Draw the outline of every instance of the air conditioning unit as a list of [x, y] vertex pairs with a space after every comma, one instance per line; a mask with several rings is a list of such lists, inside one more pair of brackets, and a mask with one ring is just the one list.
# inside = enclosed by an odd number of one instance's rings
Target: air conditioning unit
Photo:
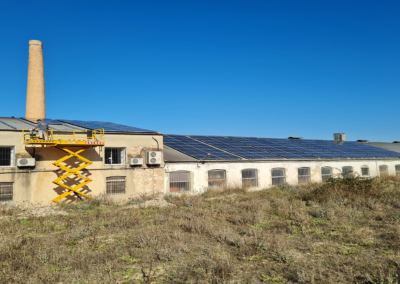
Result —
[[129, 163], [132, 166], [139, 165], [143, 165], [143, 158], [130, 158]]
[[146, 164], [151, 165], [160, 165], [162, 161], [162, 152], [160, 151], [150, 151], [146, 153]]
[[20, 167], [34, 167], [35, 165], [35, 159], [33, 158], [18, 158], [17, 161], [17, 166]]

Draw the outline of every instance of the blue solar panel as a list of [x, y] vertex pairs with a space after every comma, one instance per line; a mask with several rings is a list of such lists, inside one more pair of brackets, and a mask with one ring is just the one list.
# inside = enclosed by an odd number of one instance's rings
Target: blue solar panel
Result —
[[62, 119], [58, 121], [60, 121], [75, 125], [86, 128], [94, 130], [95, 129], [99, 129], [103, 128], [106, 131], [113, 131], [132, 132], [156, 132], [154, 131], [148, 130], [129, 126], [118, 124], [108, 122], [90, 121], [70, 120], [66, 120]]
[[189, 136], [191, 137], [211, 145], [247, 159], [282, 159], [282, 157], [275, 155], [253, 147], [233, 140], [226, 137], [206, 136]]
[[[365, 152], [367, 152], [371, 154], [369, 155], [374, 155], [377, 157], [400, 157], [400, 153], [395, 152], [384, 149], [379, 148], [369, 145], [362, 144], [357, 142], [347, 141], [349, 142], [345, 142], [345, 144], [350, 145]], [[377, 156], [380, 155], [382, 156]]]
[[46, 117], [43, 121], [49, 124], [62, 124], [64, 123], [60, 121], [47, 118]]
[[[206, 160], [223, 160], [242, 159], [239, 157], [231, 154], [220, 150], [198, 141], [190, 138], [186, 136], [176, 135], [164, 135], [163, 140], [164, 144], [181, 152], [193, 157], [197, 159]], [[208, 152], [212, 156], [207, 157]]]
[[295, 149], [292, 149], [283, 145], [276, 144], [268, 141], [257, 138], [237, 137], [227, 137], [229, 138], [246, 144], [268, 152], [285, 158], [292, 159], [315, 159], [319, 157], [317, 156], [299, 151]]
[[333, 153], [323, 149], [316, 148], [310, 145], [304, 144], [300, 144], [293, 141], [298, 141], [296, 140], [281, 139], [273, 138], [262, 138], [259, 140], [264, 140], [278, 145], [282, 145], [288, 148], [292, 149], [309, 154], [316, 157], [325, 159], [342, 158], [346, 158], [345, 156], [336, 154]]

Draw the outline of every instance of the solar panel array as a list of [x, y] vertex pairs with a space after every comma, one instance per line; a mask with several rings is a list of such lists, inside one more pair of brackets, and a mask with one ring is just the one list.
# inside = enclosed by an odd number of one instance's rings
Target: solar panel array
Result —
[[256, 148], [233, 140], [226, 137], [206, 136], [190, 136], [190, 137], [201, 141], [236, 155], [238, 155], [247, 159], [280, 159], [283, 157], [261, 150]]
[[[294, 142], [298, 140], [279, 139], [263, 138], [261, 139], [264, 140], [280, 145], [306, 153], [310, 154], [317, 157], [318, 158], [329, 159], [334, 158], [338, 158], [338, 155], [335, 155], [335, 154], [323, 149], [313, 147], [310, 145], [306, 145]], [[344, 158], [346, 157], [342, 156], [340, 157]]]
[[[195, 150], [196, 146], [200, 149], [209, 145], [225, 151], [225, 155], [229, 153], [236, 155], [246, 159], [359, 159], [382, 158], [400, 158], [400, 153], [394, 152], [355, 142], [342, 142], [338, 143], [333, 141], [321, 140], [284, 139], [270, 138], [238, 137], [206, 136], [190, 136], [166, 135], [164, 141], [165, 144], [182, 152], [196, 158], [203, 158], [206, 154], [208, 150]], [[206, 159], [232, 159], [232, 157], [219, 157], [216, 155]], [[174, 141], [171, 137], [175, 138]], [[195, 144], [202, 142], [201, 144]]]
[[103, 128], [106, 131], [112, 131], [131, 132], [156, 132], [154, 131], [149, 130], [128, 126], [114, 123], [106, 122], [92, 121], [70, 120], [58, 119], [58, 121], [64, 122], [75, 125], [93, 130], [95, 129], [99, 129]]
[[[242, 159], [239, 157], [231, 154], [220, 150], [198, 141], [185, 136], [175, 135], [164, 135], [163, 140], [164, 144], [179, 151], [184, 153], [197, 159], [208, 160], [223, 160]], [[212, 156], [207, 157], [208, 152]]]
[[314, 159], [319, 157], [314, 155], [294, 149], [283, 145], [279, 145], [268, 141], [257, 138], [235, 137], [227, 137], [230, 139], [238, 141], [257, 148], [280, 156], [285, 158], [292, 159]]

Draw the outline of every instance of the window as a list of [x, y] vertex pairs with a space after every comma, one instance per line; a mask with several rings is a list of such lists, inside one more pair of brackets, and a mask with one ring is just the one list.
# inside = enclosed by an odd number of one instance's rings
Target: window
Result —
[[189, 191], [190, 189], [190, 172], [188, 171], [177, 171], [175, 172], [171, 172], [170, 175], [170, 192], [178, 192]]
[[350, 177], [350, 172], [354, 171], [353, 170], [353, 167], [351, 166], [344, 166], [343, 168], [342, 166], [342, 171], [343, 177], [347, 178]]
[[242, 186], [245, 187], [257, 187], [258, 185], [258, 176], [257, 169], [246, 169], [242, 170]]
[[286, 182], [285, 169], [283, 168], [275, 168], [271, 170], [272, 178], [272, 185], [277, 185], [284, 184]]
[[395, 165], [395, 169], [397, 177], [398, 176], [400, 176], [400, 165]]
[[226, 171], [224, 170], [212, 170], [208, 171], [208, 187], [213, 188], [218, 188], [226, 186]]
[[380, 165], [379, 168], [380, 175], [388, 175], [388, 166], [386, 165]]
[[115, 195], [118, 194], [125, 194], [126, 192], [126, 182], [125, 177], [121, 176], [117, 176], [113, 177], [107, 177], [106, 180], [107, 187], [106, 189], [106, 193], [109, 194]]
[[108, 165], [122, 165], [126, 164], [126, 148], [105, 148], [105, 164]]
[[361, 175], [364, 176], [368, 176], [370, 175], [369, 170], [370, 169], [366, 166], [362, 166], [361, 169]]
[[324, 181], [332, 177], [332, 168], [330, 167], [322, 167], [321, 170], [322, 181]]
[[3, 182], [1, 182], [0, 185], [0, 204], [8, 203], [12, 203], [13, 201], [13, 183]]
[[0, 167], [7, 167], [14, 166], [14, 147], [0, 147]]
[[298, 183], [301, 184], [305, 183], [309, 183], [311, 180], [310, 168], [306, 167], [303, 167], [298, 169]]

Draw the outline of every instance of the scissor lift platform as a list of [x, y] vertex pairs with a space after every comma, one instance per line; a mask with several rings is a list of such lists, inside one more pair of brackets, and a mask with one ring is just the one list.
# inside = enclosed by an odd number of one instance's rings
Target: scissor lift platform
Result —
[[[28, 129], [23, 130], [24, 145], [42, 145], [48, 147], [55, 147], [68, 154], [52, 164], [67, 172], [52, 182], [68, 190], [51, 201], [58, 203], [60, 203], [61, 199], [73, 193], [80, 199], [83, 197], [90, 199], [91, 197], [78, 190], [92, 181], [92, 179], [83, 176], [78, 172], [92, 164], [93, 162], [79, 155], [87, 149], [91, 147], [105, 146], [103, 138], [104, 134], [104, 129], [99, 129], [90, 131], [74, 130], [71, 135], [54, 135], [52, 128], [48, 132], [48, 140], [41, 139], [31, 131], [26, 132]], [[83, 180], [81, 183], [73, 187], [68, 186], [61, 182], [72, 175], [74, 175]], [[73, 157], [84, 163], [76, 168], [72, 169], [62, 164], [64, 162]], [[79, 151], [74, 151], [67, 149], [71, 147], [80, 147]], [[85, 134], [85, 137], [81, 136]]]

